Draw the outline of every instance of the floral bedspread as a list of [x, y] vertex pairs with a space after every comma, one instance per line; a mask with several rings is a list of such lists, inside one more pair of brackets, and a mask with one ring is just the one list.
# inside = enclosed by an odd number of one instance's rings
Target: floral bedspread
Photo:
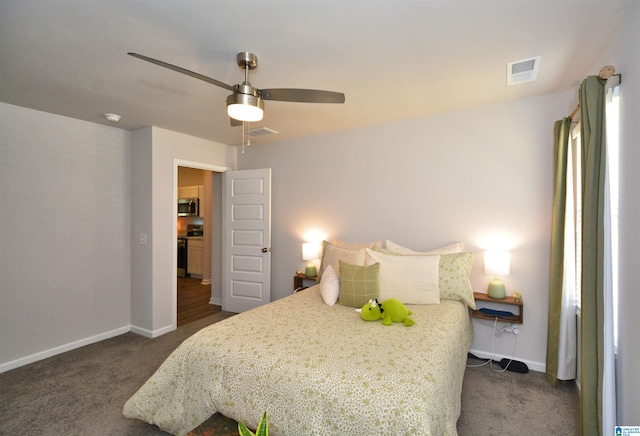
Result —
[[255, 429], [263, 412], [268, 411], [270, 435], [457, 435], [456, 423], [460, 414], [461, 391], [467, 356], [473, 334], [467, 307], [459, 301], [444, 300], [438, 305], [410, 305], [416, 325], [407, 328], [400, 323], [389, 326], [362, 320], [354, 308], [337, 305], [329, 307], [322, 302], [318, 285], [306, 290], [217, 323], [201, 330], [185, 341], [172, 353], [156, 372], [124, 406], [125, 416], [143, 420], [175, 435], [185, 435], [216, 412], [242, 422]]

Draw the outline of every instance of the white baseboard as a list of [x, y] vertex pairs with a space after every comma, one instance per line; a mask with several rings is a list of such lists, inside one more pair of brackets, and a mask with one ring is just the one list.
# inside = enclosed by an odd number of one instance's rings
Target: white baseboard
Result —
[[15, 360], [0, 364], [0, 373], [4, 372], [57, 355], [69, 351], [88, 345], [108, 339], [126, 333], [130, 331], [130, 326], [126, 326], [93, 336], [69, 343], [27, 356]]
[[0, 373], [5, 372], [23, 366], [69, 351], [114, 337], [125, 333], [130, 332], [149, 338], [154, 338], [177, 329], [172, 325], [168, 326], [152, 331], [132, 325], [129, 325], [76, 341], [56, 347], [11, 361], [4, 363], [0, 363]]
[[216, 298], [212, 297], [209, 302], [209, 304], [213, 305], [222, 306], [222, 303], [221, 298]]
[[177, 328], [173, 325], [166, 326], [160, 329], [150, 330], [136, 326], [132, 325], [131, 324], [130, 329], [131, 332], [148, 338], [155, 338], [170, 332]]
[[[499, 361], [504, 358], [510, 359], [513, 356], [508, 356], [496, 354], [494, 356], [492, 353], [479, 350], [471, 349], [469, 352], [479, 358], [484, 359], [491, 359]], [[544, 373], [546, 372], [546, 364], [539, 362], [535, 362], [519, 358], [513, 357], [514, 360], [518, 360], [526, 364], [529, 368], [531, 370]]]

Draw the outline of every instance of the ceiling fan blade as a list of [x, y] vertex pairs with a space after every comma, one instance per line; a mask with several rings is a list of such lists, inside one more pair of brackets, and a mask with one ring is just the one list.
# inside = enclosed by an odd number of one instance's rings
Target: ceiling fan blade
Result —
[[345, 103], [345, 96], [343, 93], [330, 91], [306, 89], [294, 89], [281, 88], [277, 89], [261, 89], [257, 91], [263, 100], [314, 103]]
[[223, 88], [232, 91], [234, 87], [223, 82], [217, 80], [192, 71], [158, 60], [142, 55], [133, 52], [129, 52], [128, 55], [135, 57], [140, 59], [175, 71], [209, 83]]

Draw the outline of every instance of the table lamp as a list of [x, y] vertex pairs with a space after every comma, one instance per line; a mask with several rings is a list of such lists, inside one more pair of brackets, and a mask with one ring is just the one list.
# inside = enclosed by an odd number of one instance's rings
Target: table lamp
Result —
[[489, 283], [488, 292], [489, 297], [500, 300], [506, 298], [506, 288], [500, 277], [508, 276], [510, 273], [510, 253], [507, 251], [486, 251], [484, 254], [484, 270], [486, 274], [494, 277], [494, 279]]
[[321, 247], [319, 243], [306, 242], [302, 244], [302, 259], [308, 261], [305, 270], [305, 275], [308, 277], [317, 277], [317, 270], [314, 261], [319, 259], [320, 255], [320, 247]]

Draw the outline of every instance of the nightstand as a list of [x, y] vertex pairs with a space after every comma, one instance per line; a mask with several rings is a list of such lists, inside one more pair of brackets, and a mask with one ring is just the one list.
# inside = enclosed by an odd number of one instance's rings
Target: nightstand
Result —
[[317, 280], [317, 276], [309, 277], [302, 273], [297, 273], [294, 276], [294, 292], [304, 289], [315, 284]]
[[[498, 321], [502, 322], [519, 324], [523, 324], [523, 310], [524, 308], [522, 300], [516, 302], [512, 296], [508, 296], [501, 300], [494, 299], [488, 296], [486, 293], [474, 292], [474, 298], [476, 302], [477, 310], [470, 310], [472, 317], [494, 321], [497, 317]], [[488, 302], [508, 306], [497, 310], [509, 311], [513, 313], [514, 308], [518, 307], [518, 313], [511, 316], [499, 316], [489, 315], [482, 312], [478, 309], [481, 309], [480, 305], [485, 306], [484, 302]]]

